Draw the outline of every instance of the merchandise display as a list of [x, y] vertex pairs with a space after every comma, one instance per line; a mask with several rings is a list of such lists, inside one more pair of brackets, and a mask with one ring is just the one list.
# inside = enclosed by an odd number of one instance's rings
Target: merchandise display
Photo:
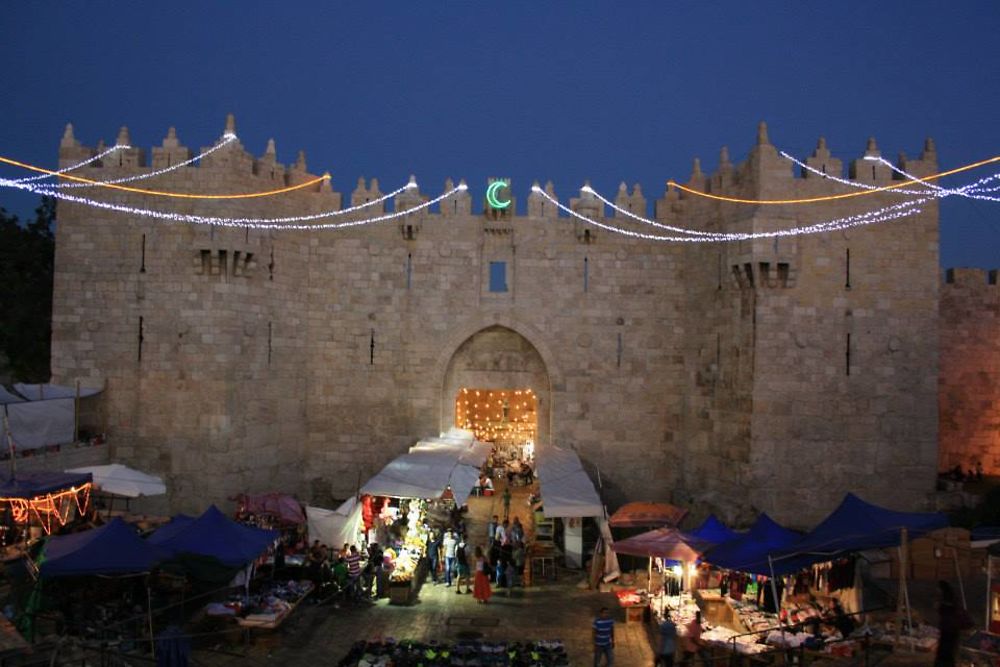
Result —
[[277, 583], [266, 590], [252, 596], [234, 595], [224, 603], [212, 603], [205, 607], [206, 614], [213, 616], [232, 616], [240, 626], [251, 628], [270, 629], [277, 628], [314, 589], [314, 584], [307, 580]]
[[386, 640], [381, 642], [357, 642], [346, 656], [337, 663], [340, 667], [430, 667], [474, 666], [479, 667], [564, 667], [570, 664], [562, 641], [508, 642], [492, 642], [480, 641], [449, 643]]

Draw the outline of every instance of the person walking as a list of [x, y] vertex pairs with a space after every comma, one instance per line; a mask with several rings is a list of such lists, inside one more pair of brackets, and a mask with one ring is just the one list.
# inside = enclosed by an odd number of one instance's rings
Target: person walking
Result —
[[432, 529], [428, 533], [426, 544], [428, 562], [431, 578], [434, 585], [438, 585], [438, 568], [440, 555], [441, 539], [437, 531]]
[[462, 587], [463, 581], [465, 584], [465, 593], [472, 593], [472, 585], [470, 581], [469, 556], [467, 543], [465, 539], [464, 535], [460, 535], [456, 549], [456, 594], [463, 594]]
[[492, 592], [490, 586], [489, 575], [490, 565], [481, 547], [477, 546], [475, 552], [475, 564], [474, 585], [473, 594], [478, 603], [483, 604], [487, 604]]
[[511, 495], [510, 486], [509, 482], [505, 487], [504, 491], [502, 495], [503, 509], [503, 516], [505, 524], [509, 520], [510, 514]]
[[669, 614], [665, 612], [664, 619], [659, 626], [658, 632], [659, 636], [656, 659], [656, 665], [659, 667], [673, 667], [676, 649], [677, 629]]
[[614, 626], [614, 622], [607, 607], [602, 607], [593, 623], [592, 630], [592, 634], [594, 646], [594, 667], [599, 667], [603, 655], [605, 659], [607, 667], [612, 667], [614, 661], [613, 650], [615, 646]]
[[488, 525], [487, 532], [487, 549], [492, 549], [495, 539], [495, 534], [499, 525], [498, 515], [493, 515]]
[[972, 624], [967, 612], [959, 608], [956, 603], [953, 590], [948, 582], [942, 580], [938, 582], [940, 597], [940, 602], [938, 607], [939, 619], [939, 639], [933, 667], [954, 667], [957, 663], [962, 630], [971, 628]]
[[683, 655], [684, 664], [690, 665], [694, 665], [694, 659], [697, 655], [703, 665], [710, 665], [709, 657], [706, 650], [704, 641], [701, 637], [703, 631], [700, 611], [696, 611], [694, 617], [689, 623], [685, 625], [685, 633], [683, 637], [684, 654]]
[[445, 533], [442, 543], [442, 549], [444, 554], [445, 564], [445, 571], [444, 571], [446, 587], [450, 587], [452, 584], [454, 570], [456, 562], [456, 555], [458, 543], [452, 530], [448, 528]]

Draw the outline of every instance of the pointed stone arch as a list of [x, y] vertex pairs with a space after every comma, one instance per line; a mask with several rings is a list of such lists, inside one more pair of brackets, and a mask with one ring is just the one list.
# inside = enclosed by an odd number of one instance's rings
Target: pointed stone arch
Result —
[[502, 389], [522, 389], [530, 386], [538, 400], [538, 445], [544, 446], [552, 440], [552, 403], [554, 394], [562, 385], [561, 377], [554, 365], [551, 350], [543, 343], [540, 332], [511, 318], [496, 315], [475, 319], [452, 331], [443, 347], [435, 366], [435, 375], [440, 392], [440, 427], [442, 431], [454, 425], [456, 396], [462, 386]]

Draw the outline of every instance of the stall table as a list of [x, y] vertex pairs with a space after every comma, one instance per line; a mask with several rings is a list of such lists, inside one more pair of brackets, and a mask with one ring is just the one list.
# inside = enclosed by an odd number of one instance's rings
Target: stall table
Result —
[[311, 581], [304, 580], [300, 582], [303, 592], [294, 600], [288, 602], [288, 606], [275, 614], [249, 614], [244, 617], [236, 617], [236, 622], [248, 631], [252, 629], [267, 630], [277, 629], [295, 610], [303, 600], [313, 592], [314, 586]]

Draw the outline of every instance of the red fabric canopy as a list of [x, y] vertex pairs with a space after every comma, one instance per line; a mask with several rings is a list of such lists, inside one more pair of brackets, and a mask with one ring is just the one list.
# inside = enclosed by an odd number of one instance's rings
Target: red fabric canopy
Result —
[[305, 516], [301, 505], [297, 499], [287, 494], [274, 492], [261, 494], [240, 494], [234, 498], [239, 503], [241, 512], [252, 514], [265, 514], [275, 517], [284, 522], [294, 524], [300, 524], [305, 523]]
[[613, 527], [661, 527], [666, 526], [677, 527], [686, 515], [688, 510], [665, 503], [645, 502], [633, 502], [620, 507], [609, 519], [609, 525]]
[[658, 528], [640, 535], [615, 542], [611, 547], [616, 553], [646, 557], [657, 557], [669, 560], [692, 562], [700, 558], [703, 553], [714, 545], [681, 531], [671, 528]]

